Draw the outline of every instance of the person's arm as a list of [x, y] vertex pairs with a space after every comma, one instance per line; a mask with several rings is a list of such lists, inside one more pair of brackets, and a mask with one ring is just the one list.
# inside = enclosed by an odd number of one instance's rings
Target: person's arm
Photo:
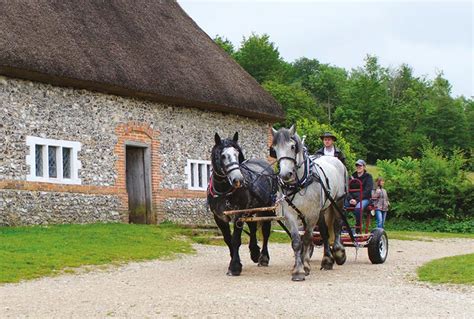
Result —
[[369, 199], [371, 198], [371, 194], [373, 187], [373, 180], [371, 175], [369, 173], [366, 179], [364, 184], [366, 184], [367, 185], [363, 185], [363, 193], [364, 191], [363, 198], [365, 199]]
[[380, 198], [381, 193], [381, 189], [379, 188], [377, 188], [372, 194], [372, 198], [376, 199]]
[[342, 151], [339, 150], [338, 157], [341, 162], [345, 165], [346, 165], [346, 160], [345, 156]]

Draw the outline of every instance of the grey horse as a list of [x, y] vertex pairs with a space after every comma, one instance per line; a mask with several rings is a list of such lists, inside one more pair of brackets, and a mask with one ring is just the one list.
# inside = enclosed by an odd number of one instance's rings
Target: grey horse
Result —
[[[329, 240], [333, 242], [332, 250], [326, 237], [324, 245], [324, 253], [321, 265], [321, 269], [332, 269], [335, 260], [337, 264], [343, 264], [346, 259], [345, 250], [340, 240], [341, 227], [340, 216], [322, 188], [322, 184], [327, 189], [337, 205], [342, 208], [347, 186], [347, 172], [345, 166], [337, 158], [326, 156], [316, 158], [309, 158], [305, 151], [300, 138], [292, 125], [290, 129], [282, 128], [277, 131], [273, 129], [272, 151], [277, 160], [279, 169], [278, 175], [280, 180], [279, 197], [286, 196], [287, 201], [282, 201], [282, 207], [286, 222], [290, 229], [292, 246], [295, 256], [295, 263], [292, 272], [292, 280], [297, 281], [305, 280], [305, 276], [310, 274], [310, 260], [312, 249], [312, 237], [314, 228], [318, 223], [322, 226], [327, 226]], [[301, 238], [299, 231], [299, 219], [304, 224], [304, 233]]]

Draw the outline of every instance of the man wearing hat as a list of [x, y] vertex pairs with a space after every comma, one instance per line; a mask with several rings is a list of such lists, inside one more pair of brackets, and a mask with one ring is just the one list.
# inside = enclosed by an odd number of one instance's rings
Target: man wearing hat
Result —
[[320, 148], [315, 154], [316, 157], [325, 156], [333, 156], [337, 157], [345, 166], [345, 157], [341, 150], [334, 146], [334, 143], [337, 139], [333, 134], [329, 132], [324, 132], [320, 137], [323, 142], [324, 146], [324, 147]]

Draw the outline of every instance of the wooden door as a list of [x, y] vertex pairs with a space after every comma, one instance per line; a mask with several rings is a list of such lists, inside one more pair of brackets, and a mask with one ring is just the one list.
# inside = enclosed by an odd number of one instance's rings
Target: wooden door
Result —
[[126, 146], [126, 183], [128, 195], [129, 211], [129, 223], [142, 224], [147, 223], [148, 208], [147, 201], [147, 189], [145, 163], [145, 148], [140, 147]]

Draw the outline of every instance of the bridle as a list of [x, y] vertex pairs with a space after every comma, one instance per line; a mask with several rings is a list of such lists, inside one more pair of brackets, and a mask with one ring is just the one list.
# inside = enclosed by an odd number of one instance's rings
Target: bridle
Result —
[[298, 165], [297, 157], [300, 151], [298, 146], [299, 144], [297, 140], [293, 137], [292, 136], [292, 140], [294, 140], [296, 144], [296, 146], [294, 150], [294, 157], [286, 156], [282, 156], [284, 157], [277, 158], [275, 150], [274, 151], [273, 146], [270, 151], [270, 156], [277, 159], [276, 163], [278, 164], [278, 171], [282, 160], [288, 160], [292, 162], [293, 162], [294, 166], [293, 171], [295, 173], [296, 179], [294, 183], [288, 183], [284, 181], [279, 177], [279, 183], [283, 186], [290, 186], [294, 184], [299, 184], [300, 182], [297, 171], [300, 168], [304, 165], [307, 160], [307, 159], [303, 150], [303, 160]]
[[[219, 174], [218, 171], [214, 168], [210, 178], [209, 185], [209, 190], [210, 194], [214, 197], [225, 196], [233, 193], [237, 188], [234, 187], [229, 175], [232, 172], [240, 169], [240, 163], [236, 161], [232, 161], [219, 169], [223, 172]], [[214, 181], [218, 184], [222, 184], [225, 180], [229, 184], [230, 188], [224, 192], [220, 192], [216, 190], [213, 180], [213, 176], [219, 177]], [[240, 150], [236, 150], [239, 152], [240, 154]]]
[[[232, 171], [240, 169], [240, 163], [235, 161], [229, 163], [222, 168], [223, 174], [219, 174], [216, 170], [213, 170], [213, 174], [214, 174], [219, 177], [224, 178], [228, 178], [229, 180], [229, 175]], [[230, 179], [229, 182], [231, 182]], [[232, 169], [229, 169], [230, 168]]]

